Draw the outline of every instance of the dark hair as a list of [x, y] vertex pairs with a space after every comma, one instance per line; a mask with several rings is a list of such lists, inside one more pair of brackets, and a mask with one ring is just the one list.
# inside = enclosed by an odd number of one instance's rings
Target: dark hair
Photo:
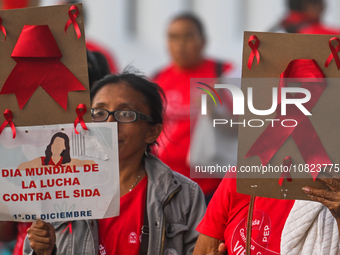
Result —
[[98, 52], [86, 50], [87, 54], [88, 73], [89, 77], [89, 80], [90, 90], [91, 88], [95, 82], [101, 79], [110, 73], [109, 67], [106, 59], [105, 56]]
[[322, 0], [288, 0], [288, 6], [290, 10], [297, 11], [303, 11], [306, 5], [309, 4], [313, 4], [322, 3]]
[[65, 143], [65, 149], [61, 152], [60, 156], [62, 156], [62, 164], [65, 164], [70, 162], [71, 161], [70, 154], [69, 138], [65, 133], [59, 132], [53, 135], [49, 144], [46, 148], [45, 152], [45, 156], [44, 165], [48, 165], [52, 155], [51, 147], [57, 137], [63, 138]]
[[288, 6], [290, 10], [298, 11], [302, 11], [302, 1], [304, 0], [288, 0]]
[[65, 4], [77, 4], [82, 2], [78, 0], [65, 0]]
[[[132, 71], [130, 67], [129, 67], [119, 74], [107, 75], [93, 86], [90, 92], [91, 102], [98, 91], [103, 87], [108, 84], [114, 84], [122, 82], [129, 86], [135, 90], [143, 94], [146, 100], [147, 105], [150, 111], [150, 116], [153, 120], [151, 125], [159, 124], [163, 124], [163, 120], [166, 101], [165, 95], [163, 89], [159, 85], [148, 80], [145, 76], [140, 74], [136, 70]], [[149, 145], [148, 147], [148, 153], [150, 150]]]
[[202, 22], [196, 15], [192, 13], [186, 12], [187, 13], [183, 13], [176, 16], [175, 16], [171, 21], [172, 24], [175, 20], [176, 21], [184, 19], [189, 20], [194, 23], [194, 24], [197, 28], [202, 38], [205, 38], [205, 30]]

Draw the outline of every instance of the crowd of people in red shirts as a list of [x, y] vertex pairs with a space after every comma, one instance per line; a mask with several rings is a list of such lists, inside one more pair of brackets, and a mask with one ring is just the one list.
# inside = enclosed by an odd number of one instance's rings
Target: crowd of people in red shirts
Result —
[[[202, 23], [196, 16], [190, 13], [185, 13], [174, 17], [168, 26], [167, 37], [168, 50], [171, 58], [171, 63], [154, 74], [150, 79], [161, 87], [164, 92], [167, 104], [163, 132], [158, 139], [158, 145], [152, 151], [159, 159], [175, 171], [190, 178], [190, 165], [188, 159], [190, 147], [190, 135], [194, 127], [195, 122], [190, 114], [190, 78], [216, 78], [230, 75], [236, 68], [232, 63], [205, 57], [203, 52], [206, 44], [206, 34]], [[222, 180], [218, 178], [204, 179], [206, 178], [193, 179], [202, 189], [208, 205], [207, 211], [197, 227], [197, 241], [193, 254], [197, 255], [210, 254], [246, 254], [246, 245], [247, 219], [251, 197], [236, 192], [236, 178], [226, 178]], [[251, 254], [280, 254], [281, 236], [286, 220], [296, 202], [292, 200], [280, 200], [256, 197], [253, 203], [253, 211], [251, 241]], [[320, 21], [325, 3], [321, 0], [288, 0], [289, 11], [284, 19], [269, 30], [273, 32], [304, 33], [311, 34], [339, 34], [340, 31], [324, 26]], [[106, 75], [120, 72], [110, 52], [95, 42], [87, 42], [90, 85], [101, 79]], [[16, 240], [13, 254], [17, 255], [22, 254], [24, 240], [31, 223], [0, 222], [0, 240], [4, 242]], [[338, 203], [338, 183], [325, 180], [326, 184], [331, 188], [332, 194], [306, 187], [304, 190], [313, 200], [321, 202], [329, 208], [332, 215], [340, 224], [340, 207]], [[23, 5], [27, 5], [29, 1], [3, 1], [2, 9], [21, 8], [19, 2]], [[183, 254], [183, 251], [167, 249], [168, 254]], [[147, 183], [145, 179], [136, 188], [146, 187]], [[126, 204], [128, 193], [120, 199]], [[290, 254], [299, 254], [297, 250]]]

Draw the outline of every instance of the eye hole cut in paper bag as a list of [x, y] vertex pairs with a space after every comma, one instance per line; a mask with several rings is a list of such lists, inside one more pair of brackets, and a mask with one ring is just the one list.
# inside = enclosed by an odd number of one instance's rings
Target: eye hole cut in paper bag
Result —
[[[26, 126], [68, 123], [73, 123], [77, 117], [76, 109], [79, 104], [85, 104], [90, 110], [89, 86], [82, 4], [64, 5], [8, 10], [0, 11], [1, 24], [0, 29], [0, 124], [6, 120], [3, 114], [7, 108], [13, 112], [13, 122], [15, 126]], [[84, 121], [92, 121], [88, 110], [83, 117]]]
[[[244, 32], [242, 80], [241, 88], [244, 95], [244, 115], [240, 115], [239, 122], [245, 122], [239, 128], [237, 188], [238, 192], [250, 195], [282, 199], [300, 199], [309, 200], [308, 196], [302, 191], [302, 187], [307, 186], [326, 189], [328, 187], [316, 177], [339, 177], [340, 169], [340, 134], [339, 130], [340, 122], [339, 114], [340, 104], [339, 96], [340, 92], [340, 62], [338, 58], [337, 47], [340, 42], [336, 35], [318, 35], [296, 34], [249, 32]], [[312, 115], [306, 115], [303, 111], [293, 104], [282, 107], [282, 94], [287, 94], [287, 99], [300, 99], [307, 98], [302, 105]], [[256, 114], [248, 108], [249, 97], [251, 97], [254, 108], [258, 110], [268, 110], [274, 105], [277, 109], [270, 114], [262, 115]], [[309, 100], [306, 93], [301, 93], [301, 88], [308, 90], [311, 96]], [[273, 88], [277, 89], [277, 97], [273, 96]], [[249, 95], [249, 88], [252, 88], [253, 96]], [[293, 93], [293, 88], [297, 88], [297, 93]], [[276, 104], [273, 103], [273, 98], [277, 99]], [[286, 108], [286, 115], [281, 111]]]

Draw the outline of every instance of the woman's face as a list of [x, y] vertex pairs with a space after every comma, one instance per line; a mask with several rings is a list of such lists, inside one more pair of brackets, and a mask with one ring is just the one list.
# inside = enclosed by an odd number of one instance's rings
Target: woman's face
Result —
[[[131, 110], [138, 111], [147, 115], [150, 116], [150, 111], [148, 105], [147, 107], [145, 96], [124, 83], [120, 82], [121, 83], [108, 84], [101, 88], [94, 97], [92, 101], [92, 108], [101, 108], [109, 111], [124, 110]], [[138, 155], [142, 156], [148, 143], [151, 143], [156, 140], [159, 134], [155, 134], [155, 127], [144, 121], [138, 121], [130, 123], [118, 123], [119, 160], [125, 160]], [[116, 121], [114, 117], [110, 115], [107, 121], [112, 122]]]
[[196, 24], [192, 21], [188, 19], [179, 19], [172, 22], [169, 26], [167, 40], [168, 38], [168, 49], [171, 57], [175, 64], [182, 68], [191, 68], [199, 65], [202, 59], [202, 53], [205, 45], [205, 41], [198, 28]]
[[51, 149], [52, 155], [59, 155], [63, 152], [62, 151], [66, 149], [65, 144], [65, 143], [64, 139], [60, 137], [56, 137], [53, 142], [51, 146]]

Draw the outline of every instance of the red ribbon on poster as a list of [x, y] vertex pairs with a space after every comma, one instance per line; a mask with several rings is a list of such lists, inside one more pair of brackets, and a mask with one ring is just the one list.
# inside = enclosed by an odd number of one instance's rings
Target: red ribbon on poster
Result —
[[4, 42], [5, 40], [6, 42], [6, 35], [7, 37], [6, 29], [3, 27], [2, 23], [2, 19], [0, 16], [0, 31], [2, 31], [5, 36]]
[[[70, 17], [65, 26], [65, 33], [70, 25], [73, 24], [74, 28], [76, 32], [78, 40], [81, 36], [81, 32], [78, 24], [76, 20], [79, 14], [79, 10], [77, 6], [73, 5], [72, 5], [69, 10], [68, 13], [69, 17]], [[74, 10], [75, 10], [75, 13], [71, 12]]]
[[67, 109], [68, 92], [73, 91], [87, 90], [64, 64], [60, 60], [62, 54], [48, 26], [46, 25], [25, 25], [16, 44], [11, 56], [17, 63], [7, 79], [0, 93], [0, 94], [15, 94], [20, 108], [22, 109], [40, 85], [62, 108]]
[[[250, 70], [252, 65], [255, 56], [256, 56], [257, 62], [256, 66], [254, 67], [256, 68], [260, 61], [260, 55], [258, 49], [260, 42], [256, 35], [252, 35], [249, 37], [248, 44], [251, 49], [252, 50], [248, 59], [248, 63], [247, 66]], [[255, 43], [251, 42], [254, 40], [255, 40]]]
[[283, 163], [284, 167], [287, 167], [288, 169], [288, 171], [286, 172], [283, 171], [280, 177], [278, 182], [281, 187], [283, 182], [283, 181], [286, 177], [288, 182], [292, 182], [292, 178], [290, 173], [290, 169], [292, 164], [292, 160], [290, 156], [286, 156], [288, 157], [285, 157]]
[[[320, 139], [308, 117], [303, 114], [295, 105], [287, 105], [287, 112], [286, 116], [282, 116], [280, 110], [280, 100], [279, 102], [276, 119], [280, 119], [280, 123], [284, 119], [292, 119], [296, 120], [297, 124], [295, 127], [285, 127], [281, 125], [272, 126], [270, 124], [258, 138], [249, 150], [244, 158], [255, 156], [259, 156], [263, 166], [267, 165], [276, 152], [280, 149], [284, 142], [291, 136], [295, 142], [306, 164], [332, 164], [322, 144]], [[310, 78], [307, 83], [306, 80], [303, 81], [301, 87], [309, 90], [311, 94], [311, 99], [303, 106], [310, 112], [321, 96], [327, 85], [324, 74], [314, 59], [300, 59], [291, 61], [286, 70], [281, 74], [280, 78], [279, 95], [281, 94], [281, 88], [286, 86], [286, 79], [282, 78]], [[302, 93], [297, 93], [293, 96], [288, 93], [287, 98], [303, 98]], [[311, 173], [312, 174], [314, 181], [318, 174], [319, 173]]]
[[87, 112], [87, 109], [85, 104], [79, 104], [76, 109], [77, 117], [74, 123], [74, 127], [75, 131], [76, 134], [80, 134], [79, 133], [76, 128], [78, 124], [79, 122], [84, 130], [88, 130], [88, 129], [83, 119], [84, 114]]
[[1, 126], [0, 127], [0, 134], [1, 134], [5, 127], [8, 125], [11, 127], [13, 135], [13, 140], [16, 136], [16, 131], [14, 123], [12, 122], [13, 116], [12, 111], [8, 109], [6, 109], [4, 113], [5, 120]]
[[[340, 49], [340, 39], [337, 37], [332, 37], [329, 41], [329, 48], [330, 46], [331, 53], [327, 59], [325, 63], [325, 67], [328, 67], [332, 59], [334, 59], [336, 63], [338, 70], [340, 69], [340, 60], [338, 54], [338, 53]], [[333, 46], [331, 42], [333, 41], [334, 40], [339, 44], [335, 47]]]

